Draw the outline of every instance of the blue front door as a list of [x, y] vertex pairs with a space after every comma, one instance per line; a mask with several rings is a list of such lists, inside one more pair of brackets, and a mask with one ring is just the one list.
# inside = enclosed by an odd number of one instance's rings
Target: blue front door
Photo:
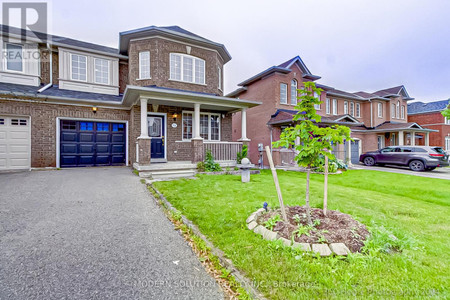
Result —
[[148, 131], [151, 138], [151, 159], [164, 159], [165, 157], [165, 117], [162, 115], [148, 115]]

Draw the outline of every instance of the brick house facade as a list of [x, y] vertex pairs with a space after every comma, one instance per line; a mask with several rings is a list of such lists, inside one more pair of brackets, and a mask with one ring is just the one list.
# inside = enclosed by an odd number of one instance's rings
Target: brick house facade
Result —
[[[407, 120], [407, 102], [411, 100], [404, 86], [400, 86], [382, 90], [371, 93], [363, 92], [350, 93], [317, 83], [316, 86], [324, 90], [319, 96], [322, 103], [317, 109], [317, 113], [323, 117], [320, 126], [328, 126], [334, 124], [341, 124], [351, 128], [351, 135], [354, 141], [340, 145], [335, 146], [334, 152], [338, 158], [354, 163], [358, 162], [361, 153], [392, 145], [414, 144], [425, 145], [430, 131], [420, 126]], [[299, 56], [278, 65], [271, 67], [239, 84], [239, 88], [226, 96], [261, 101], [262, 105], [249, 109], [247, 113], [247, 122], [253, 125], [248, 132], [248, 137], [251, 141], [249, 150], [251, 162], [260, 163], [260, 154], [258, 144], [265, 146], [278, 139], [283, 128], [293, 124], [292, 119], [296, 112], [294, 108], [297, 100], [297, 89], [302, 87], [303, 82], [319, 80], [319, 76], [313, 75]], [[280, 165], [293, 163], [293, 149], [271, 149], [275, 163]], [[233, 139], [240, 137], [241, 112], [233, 114]]]
[[202, 160], [206, 149], [214, 149], [216, 158], [223, 161], [235, 161], [236, 152], [246, 140], [232, 143], [232, 112], [259, 105], [256, 101], [238, 100], [223, 96], [223, 67], [231, 58], [224, 45], [202, 38], [177, 26], [163, 27], [153, 26], [119, 33], [119, 49], [48, 35], [46, 39], [28, 36], [25, 44], [20, 41], [20, 29], [5, 26], [1, 26], [1, 51], [15, 53], [31, 49], [40, 53], [39, 59], [29, 59], [24, 56], [15, 61], [3, 55], [0, 67], [0, 170], [23, 169], [46, 167], [64, 167], [108, 165], [131, 165], [140, 172], [151, 173], [154, 163], [181, 162], [192, 164]]
[[450, 120], [446, 118], [440, 113], [448, 107], [450, 99], [438, 101], [425, 103], [421, 102], [415, 102], [408, 105], [408, 121], [422, 124], [423, 127], [435, 130], [435, 132], [430, 133], [430, 146], [438, 146], [443, 148], [447, 151], [450, 151]]

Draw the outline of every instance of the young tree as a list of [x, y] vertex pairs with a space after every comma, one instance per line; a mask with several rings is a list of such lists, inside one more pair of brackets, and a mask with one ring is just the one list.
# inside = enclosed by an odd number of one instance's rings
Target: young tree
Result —
[[443, 116], [447, 118], [448, 119], [450, 119], [450, 100], [449, 102], [446, 109], [445, 110], [441, 112]]
[[[344, 139], [350, 142], [350, 129], [345, 126], [340, 126], [336, 125], [324, 127], [319, 127], [317, 124], [321, 122], [321, 116], [317, 114], [314, 105], [318, 105], [321, 103], [320, 99], [314, 97], [314, 92], [320, 95], [322, 89], [316, 87], [315, 83], [311, 82], [304, 82], [304, 88], [298, 90], [299, 100], [294, 108], [299, 111], [293, 118], [297, 125], [285, 129], [281, 134], [280, 139], [272, 144], [276, 147], [293, 147], [299, 152], [295, 157], [296, 162], [307, 169], [306, 190], [306, 206], [308, 223], [312, 224], [310, 212], [309, 194], [310, 184], [310, 170], [317, 167], [322, 163], [320, 158], [326, 156], [331, 159], [335, 157], [331, 152], [333, 143], [343, 143]], [[300, 138], [301, 143], [296, 145], [296, 138]]]

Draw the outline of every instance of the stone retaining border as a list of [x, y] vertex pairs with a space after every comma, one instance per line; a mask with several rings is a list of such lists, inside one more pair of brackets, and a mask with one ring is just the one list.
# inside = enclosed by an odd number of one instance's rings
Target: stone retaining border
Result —
[[343, 243], [318, 244], [301, 243], [293, 242], [283, 237], [279, 236], [277, 232], [272, 231], [257, 223], [257, 218], [265, 211], [262, 207], [249, 216], [246, 221], [248, 229], [251, 230], [257, 234], [259, 234], [265, 239], [269, 241], [281, 240], [285, 246], [295, 248], [299, 248], [304, 251], [308, 252], [311, 251], [319, 254], [320, 256], [325, 257], [334, 254], [338, 256], [346, 256], [351, 253], [347, 246]]

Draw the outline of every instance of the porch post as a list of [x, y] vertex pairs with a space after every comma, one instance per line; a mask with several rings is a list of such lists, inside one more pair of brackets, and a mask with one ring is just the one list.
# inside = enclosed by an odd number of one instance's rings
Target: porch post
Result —
[[241, 137], [238, 141], [246, 142], [250, 141], [247, 137], [247, 129], [246, 125], [247, 123], [246, 116], [246, 112], [247, 108], [242, 108], [241, 111]]
[[399, 131], [398, 136], [398, 144], [399, 146], [403, 146], [404, 144], [404, 133], [403, 131]]
[[425, 135], [425, 146], [429, 146], [429, 132], [426, 132]]
[[148, 128], [147, 113], [147, 109], [148, 99], [144, 98], [142, 98], [140, 99], [141, 107], [141, 131], [140, 138], [148, 138]]
[[193, 131], [193, 137], [191, 140], [192, 153], [192, 157], [191, 159], [192, 163], [196, 163], [202, 161], [203, 161], [204, 157], [203, 156], [204, 149], [203, 148], [203, 139], [200, 135], [200, 104], [198, 103], [194, 103], [194, 110]]
[[199, 103], [195, 103], [194, 106], [194, 131], [193, 138], [196, 139], [201, 139], [200, 132], [200, 105]]
[[351, 142], [349, 139], [347, 142], [347, 163], [350, 167], [352, 165], [351, 156]]
[[138, 150], [137, 157], [138, 161], [135, 161], [140, 165], [149, 165], [151, 160], [151, 139], [148, 134], [147, 108], [148, 103], [148, 99], [144, 98], [140, 98], [141, 108], [141, 112], [140, 116], [141, 130], [140, 136], [137, 139], [137, 152]]
[[415, 133], [413, 130], [411, 133], [411, 146], [415, 146]]

